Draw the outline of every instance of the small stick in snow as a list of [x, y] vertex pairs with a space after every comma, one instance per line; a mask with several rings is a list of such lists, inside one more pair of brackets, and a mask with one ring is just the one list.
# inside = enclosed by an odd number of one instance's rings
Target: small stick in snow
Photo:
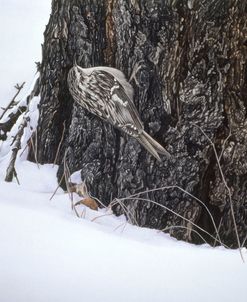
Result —
[[105, 213], [107, 214], [103, 214], [95, 217], [90, 221], [93, 222], [100, 218], [113, 215], [113, 213]]
[[123, 233], [124, 229], [125, 230], [127, 223], [128, 222], [124, 222], [122, 223], [116, 227], [113, 231], [114, 233], [116, 231], [123, 226], [121, 233]]
[[28, 120], [29, 122], [29, 117], [26, 118], [24, 117], [22, 122], [19, 127], [18, 131], [12, 143], [14, 145], [12, 149], [12, 153], [9, 165], [7, 169], [5, 180], [6, 182], [10, 182], [13, 180], [13, 176], [15, 176], [17, 180], [18, 184], [19, 182], [17, 176], [17, 174], [15, 168], [15, 164], [17, 156], [18, 151], [21, 149], [21, 139], [23, 135], [24, 130], [27, 125]]
[[31, 135], [30, 139], [32, 148], [33, 148], [34, 155], [35, 161], [37, 165], [38, 168], [40, 168], [37, 158], [37, 147], [36, 149], [37, 145], [36, 146], [34, 145], [33, 136]]
[[53, 168], [55, 164], [56, 164], [57, 160], [60, 150], [64, 137], [65, 129], [65, 120], [63, 123], [63, 129], [61, 138], [59, 143], [55, 157], [54, 163], [53, 164]]
[[54, 192], [50, 198], [49, 200], [53, 200], [52, 199], [55, 195], [58, 189], [59, 189], [62, 182], [65, 176], [65, 174], [64, 172]]

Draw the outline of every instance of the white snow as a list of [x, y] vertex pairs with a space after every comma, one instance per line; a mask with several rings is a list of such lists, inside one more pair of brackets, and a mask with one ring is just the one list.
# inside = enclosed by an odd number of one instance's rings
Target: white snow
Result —
[[[241, 260], [238, 251], [228, 250], [221, 248], [212, 248], [206, 245], [196, 246], [180, 242], [158, 231], [125, 224], [125, 218], [111, 215], [105, 216], [107, 210], [94, 211], [84, 207], [85, 218], [78, 218], [71, 209], [68, 195], [59, 189], [53, 199], [49, 200], [57, 186], [56, 177], [57, 166], [43, 165], [38, 169], [37, 165], [26, 161], [18, 160], [17, 171], [21, 186], [15, 183], [5, 183], [3, 179], [5, 174], [6, 164], [6, 159], [0, 163], [0, 240], [1, 244], [0, 255], [0, 290], [2, 302], [40, 301], [44, 302], [57, 301], [63, 302], [68, 301], [113, 301], [142, 301], [146, 302], [157, 301], [203, 301], [220, 301], [229, 302], [245, 300], [247, 271], [246, 266]], [[82, 212], [82, 206], [78, 211]]]
[[[246, 291], [247, 269], [246, 264], [242, 262], [238, 251], [221, 248], [212, 248], [206, 245], [196, 246], [181, 242], [155, 230], [141, 228], [127, 224], [124, 217], [116, 217], [106, 210], [94, 211], [84, 207], [78, 208], [83, 217], [79, 219], [72, 210], [68, 194], [59, 189], [52, 200], [50, 199], [57, 186], [56, 173], [58, 167], [51, 165], [37, 165], [24, 160], [25, 154], [17, 161], [16, 168], [20, 183], [6, 183], [4, 179], [10, 156], [11, 147], [9, 141], [0, 145], [0, 302], [65, 302], [69, 301], [106, 302], [186, 302], [215, 302], [246, 301]], [[32, 80], [35, 70], [34, 61], [40, 59], [40, 45], [45, 24], [49, 18], [50, 0], [35, 1], [19, 0], [1, 0], [0, 24], [1, 46], [0, 50], [1, 62], [1, 70], [0, 105], [5, 105], [15, 93], [12, 87], [17, 82]], [[34, 128], [37, 120], [37, 103], [39, 99], [35, 98], [30, 105], [32, 113], [31, 124]], [[24, 147], [30, 133], [29, 131], [22, 142]], [[9, 138], [17, 131], [17, 127], [9, 134]], [[80, 179], [77, 172], [73, 179]], [[74, 196], [75, 200], [79, 200], [78, 196]], [[26, 84], [26, 90], [31, 85]], [[247, 253], [243, 251], [246, 260]]]
[[36, 71], [35, 61], [36, 62], [41, 60], [41, 43], [43, 43], [43, 32], [48, 21], [51, 8], [51, 0], [32, 1], [28, 0], [0, 0], [0, 35], [1, 39], [0, 56], [0, 106], [4, 106], [8, 104], [14, 95], [16, 91], [14, 87], [17, 83], [21, 84], [25, 81], [26, 83], [23, 90], [20, 95], [23, 96], [27, 91]]

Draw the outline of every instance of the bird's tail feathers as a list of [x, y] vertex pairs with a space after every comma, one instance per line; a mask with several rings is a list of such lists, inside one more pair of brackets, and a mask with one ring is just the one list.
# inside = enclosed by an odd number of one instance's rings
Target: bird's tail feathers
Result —
[[147, 133], [144, 130], [139, 137], [138, 140], [157, 160], [161, 161], [160, 157], [158, 153], [163, 154], [168, 158], [172, 157], [171, 156], [169, 152], [164, 149], [166, 148], [163, 147], [156, 141]]

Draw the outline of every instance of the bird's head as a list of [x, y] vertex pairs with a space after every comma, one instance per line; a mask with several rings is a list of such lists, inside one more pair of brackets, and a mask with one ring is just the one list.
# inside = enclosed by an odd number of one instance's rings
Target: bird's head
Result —
[[86, 76], [85, 72], [84, 74], [84, 70], [85, 69], [81, 68], [77, 63], [75, 55], [73, 60], [73, 64], [72, 68], [69, 70], [68, 77], [68, 82], [71, 83], [75, 83], [83, 81]]

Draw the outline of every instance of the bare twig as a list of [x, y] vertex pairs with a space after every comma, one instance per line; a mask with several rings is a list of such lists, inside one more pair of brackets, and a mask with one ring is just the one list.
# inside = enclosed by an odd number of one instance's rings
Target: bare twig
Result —
[[69, 169], [67, 164], [65, 160], [64, 163], [64, 168], [65, 178], [66, 188], [68, 193], [70, 197], [71, 203], [71, 207], [72, 211], [74, 209], [73, 196], [73, 192], [70, 192], [69, 187], [69, 177], [70, 179]]
[[76, 206], [74, 206], [73, 209], [75, 212], [77, 217], [80, 218], [81, 218], [81, 217], [78, 212], [76, 208]]
[[94, 217], [91, 221], [93, 222], [100, 218], [113, 215], [113, 213], [107, 213]]
[[75, 210], [75, 208], [73, 200], [73, 192], [70, 191], [70, 185], [69, 185], [71, 182], [70, 178], [71, 172], [70, 174], [69, 168], [66, 161], [67, 151], [67, 149], [65, 152], [63, 161], [64, 165], [64, 174], [66, 186], [67, 191], [69, 195], [71, 203], [71, 209], [74, 210]]
[[107, 206], [100, 200], [96, 197], [92, 196], [94, 195], [89, 194], [89, 198], [90, 197], [96, 200], [103, 208], [107, 208]]
[[123, 228], [121, 232], [123, 233], [124, 230], [127, 224], [127, 222], [124, 222], [122, 223], [116, 227], [113, 231], [115, 231], [119, 229], [119, 228], [123, 226]]
[[111, 207], [117, 204], [119, 204], [123, 211], [126, 215], [128, 220], [129, 221], [133, 224], [137, 225], [138, 227], [138, 223], [133, 213], [130, 211], [129, 210], [126, 205], [125, 206], [123, 202], [121, 201], [124, 199], [115, 198], [109, 206]]
[[213, 149], [217, 163], [220, 174], [224, 185], [228, 193], [230, 208], [231, 214], [233, 221], [234, 229], [236, 237], [239, 250], [241, 258], [242, 258], [243, 262], [245, 261], [241, 250], [241, 245], [237, 227], [237, 225], [234, 212], [233, 204], [232, 200], [232, 196], [231, 191], [228, 185], [221, 166], [220, 162], [219, 157], [216, 150], [215, 145], [213, 142], [201, 127], [195, 124], [192, 124], [195, 126], [200, 130], [207, 139], [211, 145]]
[[28, 147], [28, 144], [26, 144], [26, 145], [22, 151], [19, 156], [21, 157], [24, 153]]
[[85, 207], [81, 213], [80, 218], [84, 218], [85, 220], [86, 214], [86, 209]]
[[[223, 221], [222, 217], [221, 217], [218, 228], [218, 233], [220, 233], [220, 230], [222, 225], [222, 221]], [[215, 247], [216, 245], [216, 241], [215, 241], [213, 246]]]
[[19, 182], [18, 176], [16, 170], [17, 169], [14, 169], [14, 173], [13, 171], [15, 177], [18, 184], [19, 186], [20, 184], [20, 180]]
[[37, 145], [38, 144], [34, 145], [32, 134], [30, 138], [31, 142], [31, 145], [33, 149], [35, 161], [37, 165], [38, 168], [40, 168], [39, 165], [37, 158]]
[[17, 84], [16, 83], [15, 87], [17, 90], [16, 94], [14, 96], [10, 102], [7, 106], [2, 113], [0, 117], [0, 121], [1, 120], [7, 111], [15, 104], [15, 100], [17, 96], [18, 96], [20, 92], [23, 88], [25, 84], [25, 83], [24, 81], [21, 85]]
[[190, 223], [201, 231], [206, 234], [210, 237], [218, 242], [222, 245], [227, 248], [230, 248], [227, 246], [216, 238], [216, 237], [213, 236], [208, 232], [196, 224], [192, 221], [175, 212], [175, 211], [159, 203], [149, 199], [145, 198], [131, 198], [127, 197], [125, 198], [121, 198], [122, 201], [127, 200], [137, 200], [152, 203], [161, 207], [172, 213], [178, 217]]
[[6, 182], [10, 182], [13, 180], [13, 176], [15, 176], [17, 179], [17, 174], [15, 168], [15, 164], [17, 156], [18, 151], [21, 149], [21, 139], [23, 135], [24, 130], [27, 125], [28, 119], [29, 119], [28, 117], [26, 118], [24, 117], [22, 122], [19, 127], [17, 134], [14, 139], [13, 142], [14, 145], [12, 149], [12, 153], [9, 165], [7, 169], [5, 180]]
[[179, 186], [175, 185], [171, 186], [165, 186], [153, 189], [146, 190], [138, 193], [136, 193], [125, 198], [121, 198], [121, 200], [127, 199], [139, 196], [140, 195], [152, 192], [167, 190], [172, 189], [177, 189], [182, 192], [194, 199], [203, 206], [206, 210], [210, 217], [216, 233], [220, 241], [220, 237], [213, 217], [211, 213], [205, 203], [198, 198], [193, 195]]
[[64, 172], [63, 174], [59, 182], [59, 183], [54, 192], [50, 198], [51, 201], [52, 199], [55, 195], [61, 184], [65, 176]]
[[192, 231], [198, 235], [204, 242], [204, 243], [208, 244], [206, 240], [205, 240], [201, 234], [194, 229], [190, 229], [188, 227], [179, 225], [173, 225], [175, 226], [170, 226], [165, 228], [161, 230], [160, 231], [160, 232], [164, 232], [169, 230], [171, 229], [180, 228], [188, 230], [189, 229], [189, 231]]
[[243, 248], [247, 239], [247, 233], [242, 243], [241, 247]]
[[55, 159], [53, 165], [54, 166], [56, 164], [57, 160], [60, 150], [64, 137], [65, 129], [65, 120], [63, 123], [63, 129], [61, 138], [59, 143], [55, 157]]

